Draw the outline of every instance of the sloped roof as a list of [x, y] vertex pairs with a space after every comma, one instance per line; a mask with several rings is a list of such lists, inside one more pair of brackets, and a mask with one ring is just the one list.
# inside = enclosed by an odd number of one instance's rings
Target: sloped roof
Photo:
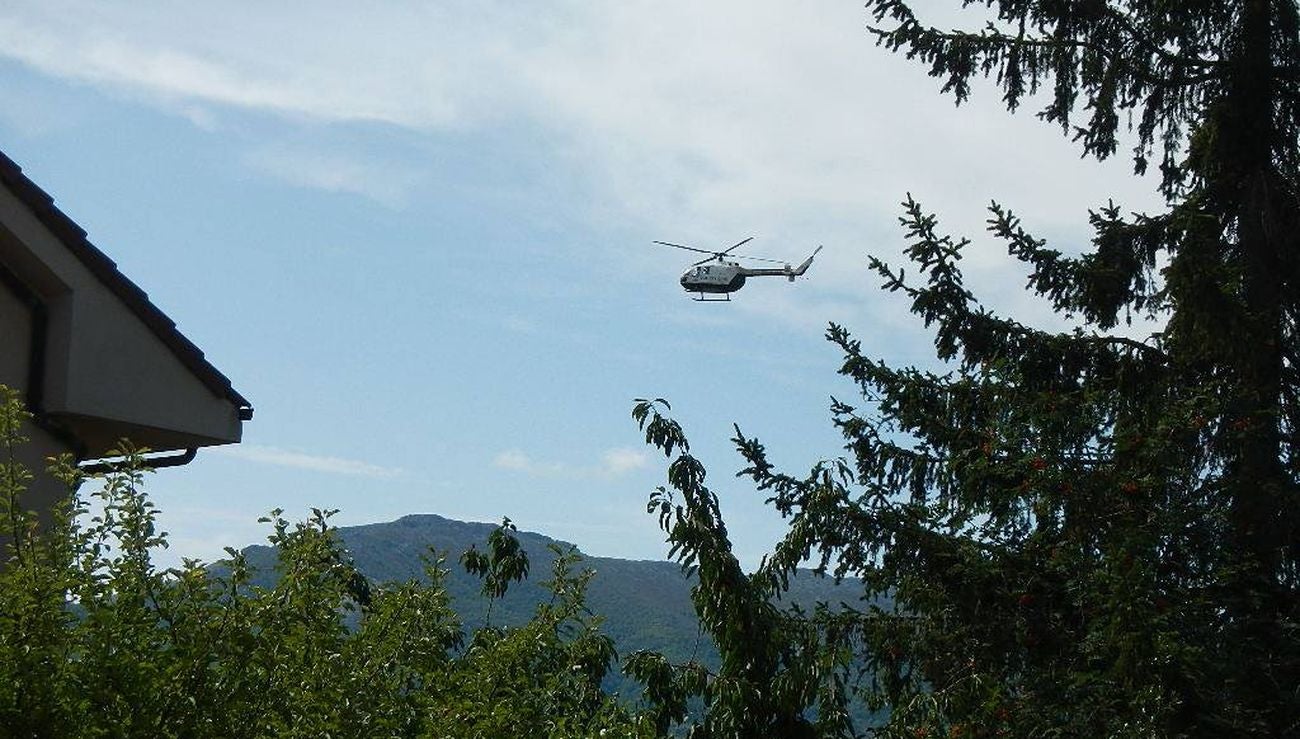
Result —
[[127, 306], [180, 361], [215, 395], [228, 399], [238, 408], [240, 420], [251, 420], [253, 409], [251, 404], [233, 388], [230, 380], [207, 360], [203, 352], [177, 329], [175, 322], [150, 301], [146, 293], [117, 269], [117, 265], [87, 239], [86, 231], [55, 206], [53, 198], [22, 173], [22, 169], [5, 154], [0, 151], [0, 181], [25, 204], [40, 221], [103, 284]]

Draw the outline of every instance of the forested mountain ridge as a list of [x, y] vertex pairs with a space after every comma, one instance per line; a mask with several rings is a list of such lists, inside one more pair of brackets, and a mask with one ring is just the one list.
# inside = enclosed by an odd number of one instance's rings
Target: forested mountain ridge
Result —
[[[660, 652], [674, 662], [696, 657], [707, 664], [714, 664], [717, 654], [707, 635], [701, 636], [689, 593], [694, 580], [686, 577], [678, 564], [666, 561], [635, 560], [583, 555], [578, 567], [595, 571], [586, 596], [590, 611], [603, 618], [603, 630], [614, 639], [620, 658], [642, 648]], [[374, 584], [423, 578], [423, 559], [435, 553], [446, 556], [445, 567], [449, 572], [444, 585], [468, 632], [484, 624], [488, 603], [479, 592], [480, 581], [458, 564], [459, 556], [472, 546], [482, 549], [495, 524], [459, 521], [432, 514], [410, 514], [395, 521], [337, 528], [338, 535], [358, 570]], [[519, 531], [514, 534], [530, 560], [530, 578], [514, 585], [492, 608], [491, 623], [497, 626], [519, 625], [531, 619], [537, 604], [551, 596], [540, 584], [549, 578], [555, 555], [550, 546], [566, 549], [573, 545], [533, 532]], [[857, 604], [861, 589], [853, 583], [836, 584], [833, 579], [801, 570], [791, 582], [790, 603], [809, 609], [817, 602]], [[269, 585], [275, 577], [276, 551], [268, 545], [252, 545], [241, 551], [258, 571], [258, 584]], [[621, 692], [630, 686], [615, 671], [606, 682], [609, 689]]]

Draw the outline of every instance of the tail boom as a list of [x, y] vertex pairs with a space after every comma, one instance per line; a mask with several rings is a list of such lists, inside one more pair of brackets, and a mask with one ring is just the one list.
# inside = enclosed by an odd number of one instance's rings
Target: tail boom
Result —
[[746, 276], [785, 276], [791, 281], [805, 273], [814, 260], [815, 256], [821, 251], [822, 246], [818, 246], [810, 256], [800, 264], [797, 268], [793, 268], [787, 264], [784, 268], [762, 268], [756, 269], [740, 268], [740, 273]]

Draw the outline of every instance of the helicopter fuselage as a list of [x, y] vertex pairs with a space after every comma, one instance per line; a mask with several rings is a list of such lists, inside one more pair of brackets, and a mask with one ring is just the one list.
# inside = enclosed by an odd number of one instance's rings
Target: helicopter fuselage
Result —
[[746, 279], [745, 270], [736, 263], [718, 261], [695, 266], [683, 274], [679, 282], [687, 292], [721, 294], [735, 292], [744, 286]]

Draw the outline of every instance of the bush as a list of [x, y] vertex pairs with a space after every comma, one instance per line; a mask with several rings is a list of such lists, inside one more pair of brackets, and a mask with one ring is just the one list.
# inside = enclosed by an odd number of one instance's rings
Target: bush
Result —
[[[444, 560], [433, 552], [426, 558], [426, 580], [373, 586], [356, 570], [329, 522], [332, 511], [314, 510], [308, 520], [292, 525], [278, 510], [262, 520], [271, 526], [270, 543], [278, 550], [278, 578], [271, 588], [252, 585], [252, 571], [239, 551], [215, 567], [187, 558], [181, 567], [159, 571], [151, 557], [167, 540], [155, 527], [156, 510], [142, 489], [147, 469], [140, 450], [124, 447], [120, 465], [84, 497], [80, 473], [69, 459], [55, 460], [52, 469], [71, 491], [44, 529], [18, 502], [32, 474], [13, 458], [27, 417], [15, 392], [0, 386], [0, 507], [0, 520], [7, 537], [0, 573], [0, 728], [6, 735], [28, 737], [145, 736], [149, 737], [638, 736], [651, 734], [647, 724], [599, 689], [614, 656], [613, 646], [585, 607], [585, 589], [591, 573], [574, 574], [575, 551], [560, 552], [548, 587], [553, 597], [521, 628], [482, 628], [467, 639], [443, 586]], [[506, 522], [488, 542], [488, 550], [465, 560], [484, 566], [484, 593], [497, 597], [528, 571]]]

